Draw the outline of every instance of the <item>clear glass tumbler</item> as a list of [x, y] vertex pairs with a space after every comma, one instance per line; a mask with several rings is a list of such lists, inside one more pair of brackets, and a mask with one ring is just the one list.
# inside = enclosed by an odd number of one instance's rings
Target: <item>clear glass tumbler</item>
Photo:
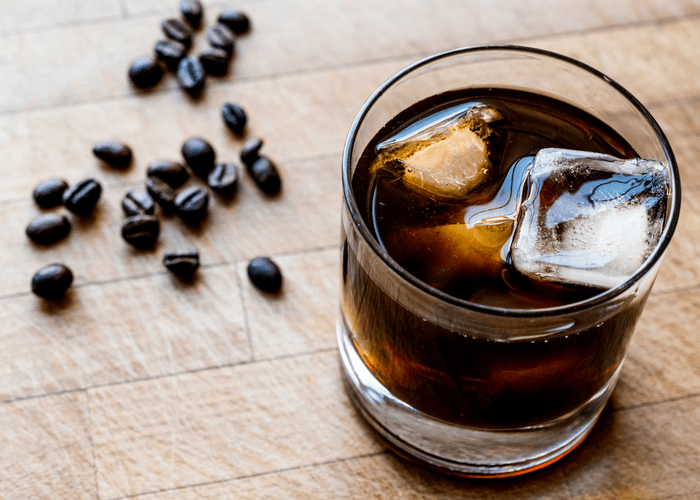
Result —
[[[642, 104], [621, 86], [594, 69], [569, 58], [541, 50], [512, 46], [488, 46], [458, 49], [425, 58], [393, 75], [365, 103], [352, 125], [343, 155], [342, 262], [341, 312], [337, 333], [347, 390], [357, 409], [392, 449], [403, 455], [442, 470], [469, 476], [510, 476], [545, 467], [575, 448], [592, 429], [617, 382], [633, 330], [648, 296], [679, 217], [681, 198], [679, 172], [671, 149], [659, 126]], [[359, 159], [369, 142], [387, 122], [411, 105], [439, 93], [465, 88], [496, 88], [520, 90], [555, 98], [591, 114], [619, 133], [642, 158], [660, 160], [669, 172], [670, 188], [665, 225], [660, 241], [642, 267], [627, 282], [586, 300], [565, 306], [542, 309], [507, 309], [481, 305], [455, 298], [427, 285], [405, 271], [382, 249], [360, 214], [351, 182]], [[469, 417], [453, 412], [456, 400], [469, 407]], [[529, 418], [518, 421], [522, 408]]]

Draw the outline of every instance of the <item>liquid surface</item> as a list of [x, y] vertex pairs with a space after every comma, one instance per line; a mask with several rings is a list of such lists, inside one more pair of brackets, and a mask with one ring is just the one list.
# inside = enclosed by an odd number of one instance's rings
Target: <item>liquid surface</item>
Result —
[[[418, 104], [398, 116], [383, 128], [364, 152], [354, 175], [353, 186], [362, 214], [380, 244], [401, 267], [426, 284], [458, 298], [490, 306], [518, 309], [553, 307], [583, 300], [601, 292], [594, 288], [556, 285], [523, 277], [512, 267], [508, 251], [515, 227], [514, 221], [525, 175], [538, 151], [545, 148], [558, 148], [605, 153], [621, 158], [632, 158], [636, 154], [621, 137], [600, 121], [576, 108], [542, 96], [517, 91], [483, 90], [443, 94]], [[496, 110], [501, 116], [488, 126], [493, 130], [484, 141], [488, 150], [488, 175], [462, 198], [452, 199], [439, 192], [414, 189], [408, 179], [411, 168], [399, 168], [382, 158], [382, 147], [405, 139], [420, 130], [440, 128], [439, 124], [475, 106]]]

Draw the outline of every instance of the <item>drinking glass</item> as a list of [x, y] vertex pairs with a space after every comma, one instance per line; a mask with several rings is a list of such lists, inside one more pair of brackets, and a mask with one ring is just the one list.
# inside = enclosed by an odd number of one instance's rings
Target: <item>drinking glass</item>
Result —
[[[399, 454], [445, 471], [470, 476], [510, 476], [534, 470], [556, 461], [577, 446], [592, 429], [617, 382], [635, 324], [642, 311], [678, 221], [681, 195], [678, 167], [664, 133], [644, 106], [619, 84], [585, 64], [551, 52], [516, 46], [486, 46], [457, 49], [428, 57], [401, 70], [380, 86], [362, 107], [349, 132], [343, 156], [342, 259], [341, 311], [337, 332], [345, 384], [353, 404], [384, 441]], [[513, 89], [551, 97], [581, 109], [616, 130], [642, 158], [662, 162], [669, 177], [669, 194], [664, 228], [658, 244], [643, 265], [624, 283], [581, 302], [543, 309], [507, 309], [468, 302], [439, 291], [409, 274], [383, 250], [360, 213], [352, 180], [364, 149], [387, 122], [415, 103], [444, 92], [471, 88]]]

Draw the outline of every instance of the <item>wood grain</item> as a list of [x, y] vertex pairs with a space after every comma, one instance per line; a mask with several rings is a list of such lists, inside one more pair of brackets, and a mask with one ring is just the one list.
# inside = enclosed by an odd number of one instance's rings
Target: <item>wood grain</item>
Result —
[[95, 499], [97, 495], [94, 468], [94, 461], [90, 437], [88, 407], [85, 393], [76, 393], [0, 405], [0, 449], [0, 498], [6, 499], [21, 498], [71, 498], [83, 500]]
[[113, 498], [224, 480], [374, 453], [383, 449], [360, 423], [343, 392], [336, 351], [283, 359], [104, 388], [89, 390], [99, 490], [102, 498]]
[[[200, 101], [186, 98], [170, 73], [151, 91], [136, 91], [125, 76], [130, 60], [152, 51], [164, 17], [178, 17], [178, 0], [5, 0], [0, 21], [0, 236], [0, 450], [0, 499], [143, 499], [276, 498], [688, 500], [700, 497], [700, 354], [695, 341], [699, 310], [700, 258], [696, 236], [700, 227], [700, 2], [696, 0], [472, 1], [276, 0], [204, 1], [207, 26], [224, 7], [238, 7], [251, 17], [253, 29], [239, 40], [229, 75], [210, 79]], [[520, 43], [569, 55], [595, 67], [624, 85], [650, 109], [665, 131], [678, 159], [683, 185], [683, 209], [677, 232], [634, 336], [619, 384], [599, 424], [579, 448], [556, 465], [520, 478], [486, 482], [449, 477], [397, 458], [379, 443], [351, 407], [342, 387], [335, 343], [339, 255], [340, 161], [344, 140], [356, 112], [375, 88], [400, 68], [430, 53], [469, 44]], [[185, 225], [176, 217], [158, 212], [163, 231], [154, 251], [134, 251], [119, 236], [121, 198], [128, 188], [142, 185], [147, 163], [160, 158], [179, 159], [181, 142], [195, 134], [210, 140], [222, 161], [236, 161], [244, 140], [257, 135], [265, 140], [264, 153], [278, 164], [284, 185], [279, 197], [268, 198], [244, 175], [233, 199], [212, 196], [209, 216], [199, 228]], [[68, 239], [49, 247], [33, 246], [23, 233], [27, 223], [42, 211], [29, 199], [34, 185], [52, 175], [74, 182], [93, 176], [106, 188], [93, 218], [70, 217], [74, 226]], [[77, 277], [64, 300], [47, 303], [30, 294], [29, 282], [35, 269], [54, 260], [68, 263]], [[246, 278], [247, 260], [258, 255], [271, 255], [285, 275], [281, 294], [260, 293]], [[203, 263], [194, 280], [183, 282], [166, 271], [161, 262], [163, 250], [186, 245], [198, 247]], [[109, 169], [90, 154], [93, 143], [108, 138], [124, 141], [134, 149], [134, 164], [124, 172]], [[235, 137], [222, 123], [220, 111], [224, 102], [237, 102], [250, 118], [245, 136]], [[195, 55], [207, 45], [201, 30], [191, 52]]]
[[0, 301], [0, 323], [4, 324], [0, 336], [4, 349], [0, 350], [0, 401], [188, 371], [243, 362], [250, 359], [249, 344], [237, 275], [233, 266], [202, 270], [192, 284], [183, 283], [165, 272], [149, 277], [117, 281], [75, 288], [60, 303], [45, 303], [34, 296], [23, 296]]
[[246, 263], [239, 263], [238, 267], [243, 285], [243, 295], [246, 306], [248, 322], [255, 360], [266, 359], [326, 349], [334, 349], [336, 345], [335, 326], [338, 314], [338, 304], [337, 295], [339, 287], [340, 250], [334, 247], [332, 249], [278, 257], [274, 260], [280, 267], [284, 278], [283, 287], [280, 293], [276, 295], [267, 294], [256, 289], [246, 277]]

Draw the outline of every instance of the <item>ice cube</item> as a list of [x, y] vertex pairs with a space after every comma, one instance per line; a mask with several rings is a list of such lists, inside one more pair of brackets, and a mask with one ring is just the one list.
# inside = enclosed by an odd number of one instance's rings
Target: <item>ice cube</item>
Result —
[[420, 122], [403, 129], [377, 146], [378, 155], [372, 169], [385, 168], [399, 175], [405, 185], [409, 188], [428, 195], [451, 199], [463, 198], [489, 178], [492, 170], [489, 156], [492, 130], [489, 124], [502, 118], [499, 110], [486, 105], [480, 104], [469, 107], [467, 111], [457, 116], [452, 115], [434, 117], [426, 123]]
[[521, 207], [511, 248], [512, 263], [519, 272], [534, 279], [563, 284], [583, 285], [607, 289], [619, 285], [632, 275], [646, 260], [659, 240], [666, 211], [668, 180], [665, 168], [660, 162], [640, 159], [622, 160], [609, 155], [561, 149], [544, 149], [539, 152], [526, 179], [528, 194]]

